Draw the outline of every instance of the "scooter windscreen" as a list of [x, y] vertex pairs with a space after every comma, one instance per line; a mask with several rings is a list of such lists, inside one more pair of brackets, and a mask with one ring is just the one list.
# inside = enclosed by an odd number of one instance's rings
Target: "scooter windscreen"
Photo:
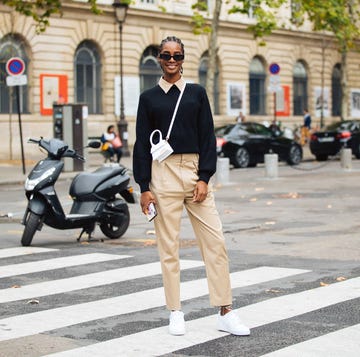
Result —
[[61, 140], [52, 138], [53, 139], [48, 140], [42, 139], [40, 141], [39, 146], [47, 151], [50, 157], [55, 158], [61, 158], [68, 148], [67, 144]]

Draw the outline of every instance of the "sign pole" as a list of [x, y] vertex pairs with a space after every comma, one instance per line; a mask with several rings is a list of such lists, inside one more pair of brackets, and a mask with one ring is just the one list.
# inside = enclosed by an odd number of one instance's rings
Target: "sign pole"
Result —
[[270, 87], [274, 87], [273, 90], [274, 110], [274, 118], [273, 122], [275, 126], [276, 125], [276, 121], [277, 103], [277, 88], [280, 84], [280, 79], [278, 75], [279, 75], [280, 69], [280, 65], [276, 63], [271, 63], [269, 66], [269, 70], [272, 76], [271, 81], [274, 84]]
[[274, 104], [274, 124], [276, 124], [276, 120], [277, 116], [276, 117], [277, 107], [277, 97], [276, 92], [275, 90], [273, 94]]
[[21, 148], [22, 164], [22, 169], [24, 175], [26, 173], [25, 164], [24, 148], [23, 143], [22, 126], [21, 119], [20, 96], [20, 92], [19, 85], [27, 85], [27, 77], [23, 74], [25, 70], [25, 62], [21, 58], [17, 57], [12, 57], [7, 61], [6, 66], [6, 70], [9, 75], [6, 79], [7, 86], [16, 86], [16, 98], [18, 115], [19, 127], [19, 131]]
[[16, 86], [16, 97], [18, 114], [19, 128], [20, 141], [21, 147], [22, 165], [22, 169], [24, 176], [26, 172], [25, 165], [24, 148], [23, 143], [22, 126], [21, 119], [20, 100], [20, 91], [19, 86]]

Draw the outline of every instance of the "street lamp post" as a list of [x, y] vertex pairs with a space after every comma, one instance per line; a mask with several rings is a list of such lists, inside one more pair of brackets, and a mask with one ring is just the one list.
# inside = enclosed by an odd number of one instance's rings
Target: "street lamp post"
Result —
[[119, 25], [120, 41], [120, 119], [117, 123], [119, 133], [122, 141], [123, 147], [122, 146], [123, 152], [123, 156], [128, 156], [130, 155], [128, 147], [128, 124], [125, 118], [124, 107], [123, 82], [123, 51], [122, 44], [123, 46], [122, 34], [123, 24], [125, 20], [127, 13], [128, 8], [128, 4], [124, 3], [120, 0], [115, 0], [112, 6], [114, 7], [116, 19]]

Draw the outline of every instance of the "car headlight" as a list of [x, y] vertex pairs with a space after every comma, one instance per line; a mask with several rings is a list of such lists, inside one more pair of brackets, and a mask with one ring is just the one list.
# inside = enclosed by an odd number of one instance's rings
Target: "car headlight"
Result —
[[45, 180], [53, 174], [56, 169], [54, 166], [53, 168], [51, 168], [46, 171], [39, 177], [32, 179], [27, 178], [25, 182], [25, 190], [30, 191], [31, 191], [41, 182]]

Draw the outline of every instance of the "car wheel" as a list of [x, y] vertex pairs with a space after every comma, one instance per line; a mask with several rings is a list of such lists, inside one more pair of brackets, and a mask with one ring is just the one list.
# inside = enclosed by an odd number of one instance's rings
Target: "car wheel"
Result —
[[319, 155], [321, 154], [317, 155], [315, 155], [317, 161], [326, 161], [328, 159], [328, 155], [324, 154]]
[[301, 162], [302, 158], [302, 152], [301, 148], [297, 145], [292, 145], [290, 148], [287, 161], [289, 165], [297, 165]]
[[239, 168], [247, 168], [250, 162], [250, 157], [249, 153], [247, 149], [243, 147], [239, 147], [236, 151], [233, 158], [233, 163], [234, 167]]

